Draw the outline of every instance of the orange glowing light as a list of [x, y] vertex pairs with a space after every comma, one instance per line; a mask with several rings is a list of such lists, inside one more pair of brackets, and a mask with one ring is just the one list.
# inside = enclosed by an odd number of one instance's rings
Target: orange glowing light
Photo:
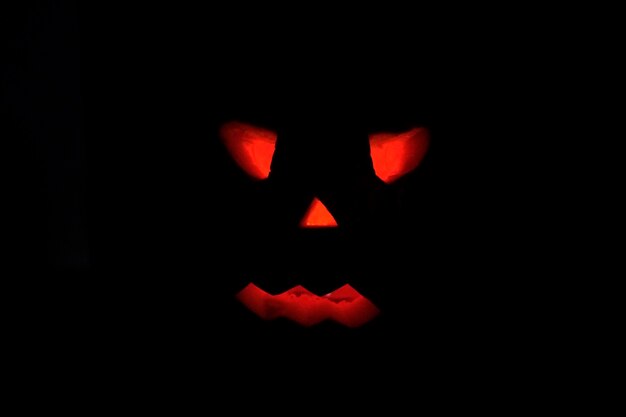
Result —
[[[267, 320], [282, 318], [289, 319], [304, 326], [311, 326], [326, 320], [332, 320], [348, 327], [359, 327], [375, 318], [380, 313], [379, 308], [348, 284], [324, 296], [318, 296], [299, 285], [281, 294], [272, 295], [250, 283], [236, 295], [237, 299], [250, 310], [261, 318]], [[371, 157], [376, 175], [386, 183], [391, 183], [417, 168], [422, 161], [429, 147], [430, 137], [427, 128], [417, 127], [402, 133], [377, 133], [369, 136]], [[235, 161], [248, 175], [257, 180], [262, 180], [268, 178], [277, 139], [276, 133], [270, 130], [239, 122], [233, 121], [225, 124], [220, 128], [220, 136], [226, 148]], [[314, 198], [299, 226], [307, 228], [326, 227], [336, 227], [337, 223], [332, 215], [319, 199]]]
[[345, 326], [353, 328], [360, 327], [375, 318], [380, 312], [376, 306], [352, 287], [347, 284], [336, 290], [323, 296], [318, 296], [301, 286], [297, 286], [283, 293], [276, 295], [271, 295], [250, 283], [236, 295], [237, 299], [256, 315], [265, 320], [272, 320], [278, 318], [286, 318], [305, 326], [311, 326], [326, 320], [333, 320]]
[[[371, 155], [376, 175], [387, 183], [391, 183], [415, 169], [422, 161], [428, 149], [430, 138], [428, 130], [422, 127], [416, 127], [406, 132], [400, 133], [376, 133], [369, 136]], [[258, 180], [265, 179], [269, 176], [271, 163], [278, 135], [273, 131], [237, 121], [231, 121], [223, 125], [220, 129], [220, 136], [229, 152], [238, 165], [251, 177]]]
[[336, 227], [337, 223], [332, 215], [320, 200], [315, 197], [310, 206], [304, 216], [299, 226], [305, 228], [326, 227]]
[[376, 175], [386, 183], [391, 183], [415, 169], [422, 161], [427, 151], [430, 139], [428, 130], [424, 128], [414, 128], [406, 132], [398, 134], [396, 133], [379, 133], [370, 135], [370, 147], [371, 155]]
[[276, 138], [277, 136], [275, 132], [248, 124], [234, 121], [223, 124], [220, 130], [220, 137], [231, 155], [237, 164], [249, 175], [255, 179], [259, 180], [267, 178], [269, 175], [271, 162], [275, 148]]

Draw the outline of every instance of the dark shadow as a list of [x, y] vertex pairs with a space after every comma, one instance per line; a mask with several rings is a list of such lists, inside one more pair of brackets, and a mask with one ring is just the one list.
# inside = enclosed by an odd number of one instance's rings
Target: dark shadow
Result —
[[376, 177], [371, 159], [367, 129], [360, 117], [351, 116], [351, 109], [347, 108], [344, 113], [341, 109], [331, 110], [326, 109], [315, 115], [308, 114], [294, 115], [278, 127], [276, 148], [267, 182], [277, 198], [276, 219], [279, 224], [283, 222], [290, 227], [296, 226], [313, 197], [319, 198], [342, 228], [354, 228], [362, 224], [373, 221], [376, 215], [376, 195], [384, 186], [383, 182]]
[[88, 244], [88, 220], [86, 200], [86, 168], [82, 102], [80, 25], [78, 5], [73, 1], [37, 1], [11, 6], [2, 6], [2, 64], [0, 68], [1, 124], [0, 129], [4, 150], [3, 166], [10, 167], [11, 188], [16, 194], [3, 198], [11, 212], [10, 223], [12, 246], [18, 253], [12, 258], [22, 270], [69, 272], [87, 270], [91, 262]]

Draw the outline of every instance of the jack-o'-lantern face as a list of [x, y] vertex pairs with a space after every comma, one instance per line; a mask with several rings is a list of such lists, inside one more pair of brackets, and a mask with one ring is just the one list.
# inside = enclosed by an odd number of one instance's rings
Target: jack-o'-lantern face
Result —
[[[399, 132], [368, 132], [365, 140], [339, 142], [344, 135], [352, 135], [349, 131], [304, 133], [288, 129], [278, 131], [238, 121], [228, 121], [220, 127], [220, 138], [235, 162], [259, 187], [267, 204], [263, 207], [250, 207], [250, 211], [261, 210], [258, 220], [268, 222], [263, 234], [275, 234], [272, 239], [286, 240], [281, 244], [293, 248], [305, 241], [309, 234], [326, 233], [321, 239], [316, 240], [315, 246], [297, 247], [297, 260], [287, 263], [292, 266], [304, 260], [304, 266], [284, 269], [282, 275], [290, 274], [298, 269], [310, 267], [311, 271], [295, 273], [291, 278], [277, 278], [277, 274], [265, 274], [264, 283], [258, 284], [256, 276], [251, 276], [235, 296], [241, 304], [261, 319], [268, 320], [281, 318], [290, 320], [304, 326], [310, 326], [328, 320], [353, 328], [362, 326], [376, 318], [382, 312], [374, 301], [362, 294], [358, 283], [348, 281], [327, 292], [328, 287], [317, 283], [324, 280], [323, 275], [329, 275], [328, 268], [319, 268], [320, 263], [334, 265], [336, 276], [346, 270], [335, 263], [337, 251], [354, 249], [345, 246], [357, 246], [374, 234], [370, 228], [377, 228], [396, 214], [386, 198], [393, 183], [417, 168], [427, 153], [430, 139], [428, 129], [418, 126]], [[306, 136], [323, 135], [331, 137], [326, 141], [307, 141]], [[309, 286], [323, 289], [322, 293], [309, 290]], [[326, 248], [326, 252], [319, 252], [319, 246]], [[339, 278], [335, 277], [331, 281], [337, 283]], [[261, 235], [261, 240], [270, 239]]]

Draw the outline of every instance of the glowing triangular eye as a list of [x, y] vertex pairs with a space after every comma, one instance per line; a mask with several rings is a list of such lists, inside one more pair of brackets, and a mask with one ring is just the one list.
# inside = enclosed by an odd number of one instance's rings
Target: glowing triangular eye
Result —
[[240, 122], [233, 121], [224, 124], [220, 129], [220, 137], [231, 155], [238, 165], [249, 175], [255, 179], [266, 179], [269, 175], [271, 163], [275, 147], [277, 137], [275, 132]]
[[300, 224], [300, 227], [306, 228], [325, 227], [337, 227], [337, 223], [332, 215], [319, 199], [315, 198], [314, 199], [309, 207]]
[[428, 130], [424, 128], [415, 128], [403, 133], [379, 133], [370, 135], [370, 145], [371, 155], [376, 175], [386, 183], [391, 183], [415, 169], [420, 164], [424, 157], [428, 148], [430, 138]]

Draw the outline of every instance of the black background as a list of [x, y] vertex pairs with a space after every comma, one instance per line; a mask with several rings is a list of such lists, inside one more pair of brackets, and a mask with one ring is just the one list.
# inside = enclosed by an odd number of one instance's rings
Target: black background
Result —
[[[3, 67], [3, 134], [7, 160], [23, 160], [11, 175], [13, 220], [7, 220], [16, 270], [18, 317], [28, 318], [29, 349], [52, 345], [65, 355], [115, 367], [131, 363], [149, 374], [158, 360], [190, 369], [213, 369], [217, 366], [272, 373], [279, 367], [301, 369], [388, 370], [441, 376], [452, 369], [499, 363], [519, 365], [533, 359], [539, 336], [549, 333], [549, 325], [538, 326], [543, 297], [534, 278], [522, 278], [529, 267], [520, 253], [512, 248], [530, 216], [509, 217], [510, 207], [530, 204], [516, 193], [525, 191], [513, 178], [494, 184], [518, 157], [507, 143], [525, 134], [509, 124], [504, 96], [518, 90], [484, 81], [504, 63], [488, 61], [476, 37], [443, 43], [444, 28], [425, 25], [419, 14], [315, 10], [282, 12], [155, 6], [150, 7], [78, 6], [72, 2], [35, 2], [5, 11], [6, 63]], [[261, 255], [273, 256], [276, 263], [298, 252], [297, 246], [288, 252], [277, 236], [259, 236], [251, 196], [256, 186], [232, 161], [217, 137], [219, 125], [231, 119], [271, 128], [285, 115], [321, 115], [339, 99], [348, 104], [341, 111], [364, 114], [370, 131], [401, 131], [423, 125], [431, 131], [432, 145], [422, 165], [395, 185], [402, 198], [401, 226], [368, 252], [376, 254], [369, 270], [369, 282], [383, 281], [378, 294], [373, 284], [369, 294], [387, 307], [376, 320], [359, 329], [347, 329], [331, 322], [305, 329], [287, 321], [262, 322], [242, 308], [233, 297]], [[336, 264], [315, 264], [321, 273], [336, 274]]]

